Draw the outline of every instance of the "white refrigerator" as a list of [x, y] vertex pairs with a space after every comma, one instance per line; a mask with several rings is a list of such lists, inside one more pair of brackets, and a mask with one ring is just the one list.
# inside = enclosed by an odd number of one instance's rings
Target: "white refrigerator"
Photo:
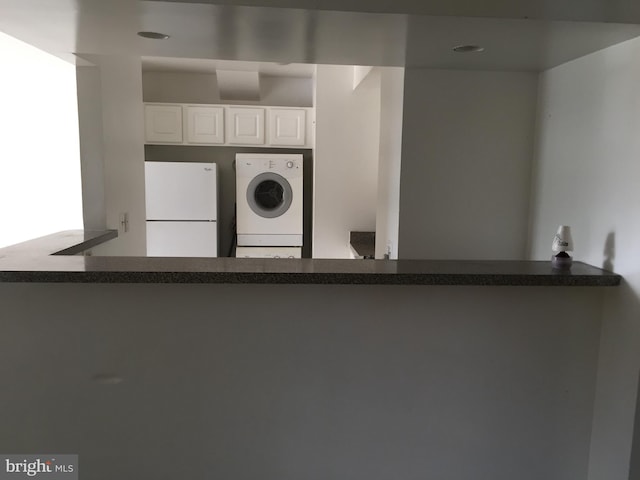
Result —
[[216, 163], [172, 162], [145, 162], [145, 183], [147, 242], [147, 255], [169, 257], [216, 257], [218, 252], [218, 227], [217, 172]]

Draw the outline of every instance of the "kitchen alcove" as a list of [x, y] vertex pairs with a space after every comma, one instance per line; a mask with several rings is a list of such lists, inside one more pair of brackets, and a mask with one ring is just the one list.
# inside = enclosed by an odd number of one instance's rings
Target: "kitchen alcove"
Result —
[[[216, 68], [227, 70], [239, 69], [251, 62], [202, 61], [198, 70], [180, 70], [179, 62], [172, 66], [172, 59], [148, 59], [142, 58], [143, 100], [146, 106], [174, 104], [188, 111], [181, 116], [183, 137], [171, 140], [174, 144], [145, 141], [145, 161], [215, 162], [219, 164], [220, 236], [220, 256], [229, 256], [233, 241], [232, 229], [235, 198], [233, 160], [236, 153], [301, 153], [304, 158], [304, 235], [303, 258], [353, 258], [349, 243], [349, 231], [378, 231], [379, 246], [378, 259], [391, 252], [390, 258], [397, 258], [397, 229], [399, 182], [399, 143], [395, 141], [401, 137], [401, 123], [398, 114], [384, 116], [383, 103], [383, 71], [404, 69], [381, 69], [336, 65], [314, 65], [300, 64], [282, 65], [262, 63], [251, 67], [261, 69], [257, 100], [244, 100], [218, 81]], [[189, 141], [188, 108], [195, 106], [225, 109], [221, 124], [229, 131], [227, 108], [264, 109], [267, 124], [264, 146], [196, 146]], [[292, 111], [297, 109], [306, 111], [306, 131], [305, 148], [270, 148], [269, 118], [273, 110]], [[391, 96], [402, 114], [402, 72], [397, 90]], [[226, 130], [223, 142], [229, 143]]]
[[[236, 191], [234, 163], [236, 153], [298, 153], [303, 155], [304, 177], [303, 243], [302, 256], [309, 259], [312, 254], [312, 217], [314, 194], [314, 181], [313, 150], [309, 148], [276, 148], [259, 145], [228, 145], [233, 141], [231, 124], [225, 122], [231, 119], [234, 107], [260, 109], [266, 118], [273, 106], [282, 107], [305, 108], [307, 115], [306, 139], [311, 139], [313, 95], [313, 65], [306, 65], [285, 67], [268, 64], [255, 65], [245, 62], [202, 61], [198, 68], [187, 69], [174, 65], [170, 59], [143, 59], [143, 99], [148, 110], [149, 104], [176, 108], [180, 127], [187, 128], [186, 133], [170, 140], [176, 144], [159, 142], [154, 144], [147, 138], [144, 149], [145, 161], [215, 162], [218, 166], [219, 234], [219, 257], [233, 256]], [[189, 144], [188, 117], [192, 105], [202, 108], [217, 108], [223, 111], [222, 119], [223, 141], [227, 145], [203, 145]], [[262, 68], [259, 80], [251, 92], [239, 91], [240, 85], [227, 85], [218, 80], [217, 70], [238, 71], [249, 68]], [[306, 141], [304, 147], [311, 146], [312, 142]], [[181, 107], [185, 112], [186, 117], [182, 117]]]

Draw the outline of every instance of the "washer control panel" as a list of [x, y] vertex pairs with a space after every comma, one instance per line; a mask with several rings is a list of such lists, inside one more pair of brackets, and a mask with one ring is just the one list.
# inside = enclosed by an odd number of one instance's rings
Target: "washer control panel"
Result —
[[271, 172], [279, 174], [286, 178], [294, 178], [302, 175], [303, 169], [303, 158], [301, 154], [286, 154], [280, 155], [274, 154], [264, 155], [237, 154], [236, 159], [236, 171], [238, 176], [252, 177], [261, 172]]

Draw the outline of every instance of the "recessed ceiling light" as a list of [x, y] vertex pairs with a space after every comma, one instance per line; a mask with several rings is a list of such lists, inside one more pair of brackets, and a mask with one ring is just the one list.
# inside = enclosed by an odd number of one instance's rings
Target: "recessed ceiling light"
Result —
[[165, 34], [157, 32], [147, 31], [140, 31], [142, 32], [137, 32], [137, 35], [144, 38], [160, 40], [170, 38], [170, 35]]
[[453, 48], [453, 51], [457, 53], [477, 53], [482, 52], [484, 51], [484, 47], [477, 45], [460, 45]]

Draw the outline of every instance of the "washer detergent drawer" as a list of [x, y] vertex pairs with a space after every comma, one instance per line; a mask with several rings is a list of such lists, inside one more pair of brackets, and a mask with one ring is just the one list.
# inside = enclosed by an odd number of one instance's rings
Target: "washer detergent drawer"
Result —
[[236, 257], [239, 258], [301, 258], [301, 247], [242, 247], [240, 246], [236, 248]]
[[263, 235], [243, 234], [237, 234], [237, 246], [281, 246], [285, 247], [290, 246], [303, 246], [303, 235], [301, 234], [286, 235], [270, 234]]

